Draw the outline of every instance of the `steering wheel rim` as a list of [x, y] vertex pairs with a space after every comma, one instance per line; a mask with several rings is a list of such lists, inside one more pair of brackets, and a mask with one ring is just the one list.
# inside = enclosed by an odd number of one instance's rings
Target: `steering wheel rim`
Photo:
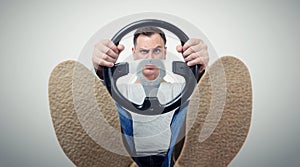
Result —
[[[189, 68], [185, 62], [177, 61], [173, 61], [173, 73], [180, 75], [185, 79], [186, 84], [181, 93], [171, 101], [165, 104], [160, 104], [157, 97], [146, 97], [143, 104], [141, 105], [136, 104], [130, 101], [121, 94], [117, 88], [116, 83], [117, 79], [129, 73], [129, 65], [127, 62], [117, 63], [112, 68], [107, 67], [103, 67], [103, 79], [106, 87], [109, 92], [115, 101], [121, 106], [127, 110], [138, 114], [147, 115], [156, 115], [166, 113], [171, 111], [178, 107], [183, 108], [188, 105], [188, 101], [197, 83], [198, 73], [198, 66], [196, 65]], [[111, 40], [117, 46], [121, 40], [125, 35], [134, 30], [142, 27], [149, 26], [153, 26], [162, 28], [167, 30], [171, 32], [177, 36], [183, 45], [189, 38], [183, 31], [174, 25], [170, 23], [161, 20], [153, 19], [143, 19], [129, 24], [116, 33]]]

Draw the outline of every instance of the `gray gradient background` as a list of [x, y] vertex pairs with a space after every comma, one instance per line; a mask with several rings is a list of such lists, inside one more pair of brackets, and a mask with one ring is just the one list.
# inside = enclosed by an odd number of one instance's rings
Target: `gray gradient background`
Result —
[[56, 138], [52, 124], [48, 104], [47, 84], [50, 73], [59, 62], [69, 59], [76, 59], [79, 55], [81, 50], [89, 39], [98, 29], [116, 19], [128, 15], [143, 12], [163, 12], [178, 16], [191, 22], [204, 32], [220, 56], [229, 54], [238, 57], [248, 65], [252, 77], [253, 91], [253, 116], [249, 135], [242, 149], [230, 165], [234, 167], [300, 166], [300, 139], [299, 120], [300, 114], [298, 110], [300, 95], [299, 55], [300, 33], [300, 1], [261, 1], [257, 0], [247, 1], [240, 1], [236, 0], [226, 1], [175, 0], [169, 1], [158, 0], [140, 1], [55, 1], [6, 1], [0, 0], [0, 74], [1, 78], [0, 97], [0, 167], [62, 166], [74, 166], [63, 153]]

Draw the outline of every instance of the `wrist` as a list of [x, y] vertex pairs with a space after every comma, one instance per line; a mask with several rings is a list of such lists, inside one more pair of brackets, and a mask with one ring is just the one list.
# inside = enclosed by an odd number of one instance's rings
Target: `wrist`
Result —
[[98, 69], [94, 67], [94, 69], [96, 73], [97, 77], [98, 76], [102, 81], [103, 79], [102, 67], [100, 66], [99, 65]]

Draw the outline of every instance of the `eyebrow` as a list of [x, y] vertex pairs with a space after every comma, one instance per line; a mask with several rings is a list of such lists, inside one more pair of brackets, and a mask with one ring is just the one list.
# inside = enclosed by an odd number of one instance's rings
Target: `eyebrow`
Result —
[[155, 49], [164, 48], [161, 46], [157, 46], [157, 47], [149, 49], [141, 48], [138, 50], [143, 50], [150, 51], [151, 49]]

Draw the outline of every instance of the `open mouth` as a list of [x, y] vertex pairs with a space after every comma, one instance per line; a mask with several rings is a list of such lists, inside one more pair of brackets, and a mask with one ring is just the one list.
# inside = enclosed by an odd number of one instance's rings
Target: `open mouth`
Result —
[[152, 64], [147, 64], [146, 66], [145, 64], [145, 69], [157, 69], [158, 67], [156, 65]]

